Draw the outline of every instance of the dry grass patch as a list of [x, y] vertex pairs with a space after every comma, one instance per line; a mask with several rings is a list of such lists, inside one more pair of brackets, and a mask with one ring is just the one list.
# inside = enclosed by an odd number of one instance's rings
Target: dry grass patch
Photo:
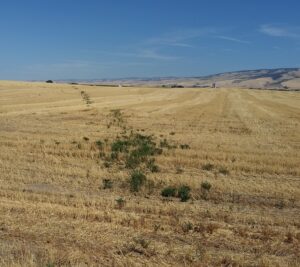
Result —
[[230, 89], [185, 89], [115, 88], [36, 83], [0, 82], [0, 266], [231, 266], [299, 266], [300, 230], [300, 137], [300, 95], [296, 92], [284, 92]]

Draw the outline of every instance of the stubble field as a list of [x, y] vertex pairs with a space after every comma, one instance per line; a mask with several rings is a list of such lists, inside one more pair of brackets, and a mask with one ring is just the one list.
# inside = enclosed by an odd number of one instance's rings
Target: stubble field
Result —
[[[0, 266], [285, 266], [300, 266], [300, 93], [294, 92], [236, 89], [200, 89], [122, 88], [38, 83], [2, 82], [0, 84]], [[171, 197], [161, 195], [162, 190], [168, 187], [179, 189], [185, 186], [190, 188], [187, 201], [178, 197], [178, 191]], [[140, 158], [131, 157], [136, 144], [141, 144], [148, 149]], [[135, 188], [131, 176], [137, 170], [145, 176]], [[153, 153], [146, 152], [154, 148]]]

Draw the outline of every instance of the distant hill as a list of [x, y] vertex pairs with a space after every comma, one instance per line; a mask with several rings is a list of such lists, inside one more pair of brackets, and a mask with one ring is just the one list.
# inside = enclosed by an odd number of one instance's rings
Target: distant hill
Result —
[[300, 89], [300, 68], [284, 68], [282, 69], [270, 69], [250, 70], [234, 72], [223, 73], [204, 77], [200, 77], [199, 81], [199, 85], [203, 85], [206, 83], [216, 82], [217, 87], [240, 87], [251, 88], [274, 89]]
[[296, 90], [300, 90], [300, 68], [282, 68], [278, 69], [270, 69], [248, 70], [232, 72], [221, 73], [213, 75], [196, 77], [166, 77], [144, 78], [133, 78], [111, 79], [79, 80], [67, 81], [72, 82], [85, 83], [99, 85], [118, 85], [120, 84], [126, 86], [152, 86], [175, 87], [212, 87], [213, 83], [217, 87], [237, 87], [244, 88], [267, 89]]

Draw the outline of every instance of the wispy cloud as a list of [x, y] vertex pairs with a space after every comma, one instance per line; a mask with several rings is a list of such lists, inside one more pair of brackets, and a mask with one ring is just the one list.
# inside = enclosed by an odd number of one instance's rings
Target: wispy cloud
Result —
[[158, 37], [149, 38], [142, 42], [146, 45], [161, 46], [169, 46], [186, 47], [190, 47], [188, 48], [195, 47], [189, 42], [194, 39], [210, 34], [215, 33], [216, 30], [213, 28], [202, 28], [198, 29], [182, 29], [174, 31], [171, 32]]
[[137, 58], [142, 58], [156, 60], [163, 60], [165, 61], [170, 60], [174, 60], [179, 59], [179, 57], [165, 54], [159, 52], [158, 53], [156, 49], [141, 48], [136, 51], [132, 52], [128, 52], [116, 51], [117, 52], [111, 51], [98, 51], [98, 53], [116, 57], [121, 57], [134, 58], [139, 59]]
[[195, 46], [187, 43], [174, 42], [176, 43], [170, 43], [167, 45], [172, 46], [179, 47], [188, 48], [192, 48]]
[[[140, 61], [152, 63], [155, 61], [173, 61], [184, 58], [185, 54], [182, 54], [181, 51], [175, 54], [174, 49], [168, 49], [172, 47], [182, 48], [200, 48], [198, 45], [200, 40], [215, 38], [242, 44], [250, 44], [250, 42], [248, 41], [225, 35], [221, 35], [221, 33], [229, 29], [210, 27], [204, 27], [200, 28], [181, 29], [152, 37], [147, 38], [137, 43], [125, 46], [123, 45], [118, 48], [110, 49], [105, 51], [101, 50], [94, 50], [93, 53], [102, 54], [104, 58], [108, 57], [111, 59], [118, 59], [121, 61], [125, 60], [130, 61]], [[92, 50], [86, 50], [90, 53]]]
[[300, 38], [300, 27], [291, 27], [274, 25], [268, 24], [264, 24], [266, 25], [261, 25], [259, 29], [260, 32], [273, 37], [283, 37], [296, 38]]
[[242, 40], [237, 38], [226, 36], [222, 36], [222, 35], [220, 36], [215, 36], [216, 38], [224, 40], [238, 43], [243, 44], [250, 44], [250, 42], [245, 40]]
[[179, 58], [180, 57], [166, 55], [159, 53], [154, 50], [143, 50], [136, 54], [137, 57], [152, 59], [161, 60], [174, 60]]
[[[102, 51], [95, 50], [92, 52], [99, 54], [107, 55], [111, 57], [125, 57], [129, 59], [146, 59], [160, 61], [170, 61], [180, 59], [177, 55], [173, 55], [168, 52], [166, 54], [166, 47], [190, 48], [194, 48], [195, 46], [193, 42], [198, 38], [202, 36], [208, 36], [211, 34], [216, 34], [216, 30], [213, 28], [203, 28], [199, 29], [182, 29], [163, 34], [156, 37], [152, 37], [144, 39], [134, 44], [120, 47], [120, 49], [115, 49], [106, 51], [100, 50]], [[92, 51], [90, 49], [85, 51], [89, 53]]]

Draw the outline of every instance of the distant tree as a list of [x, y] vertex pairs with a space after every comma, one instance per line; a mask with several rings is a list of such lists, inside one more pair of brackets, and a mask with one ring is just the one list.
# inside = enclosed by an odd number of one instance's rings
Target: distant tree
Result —
[[47, 80], [46, 83], [53, 83], [53, 81], [51, 80]]

